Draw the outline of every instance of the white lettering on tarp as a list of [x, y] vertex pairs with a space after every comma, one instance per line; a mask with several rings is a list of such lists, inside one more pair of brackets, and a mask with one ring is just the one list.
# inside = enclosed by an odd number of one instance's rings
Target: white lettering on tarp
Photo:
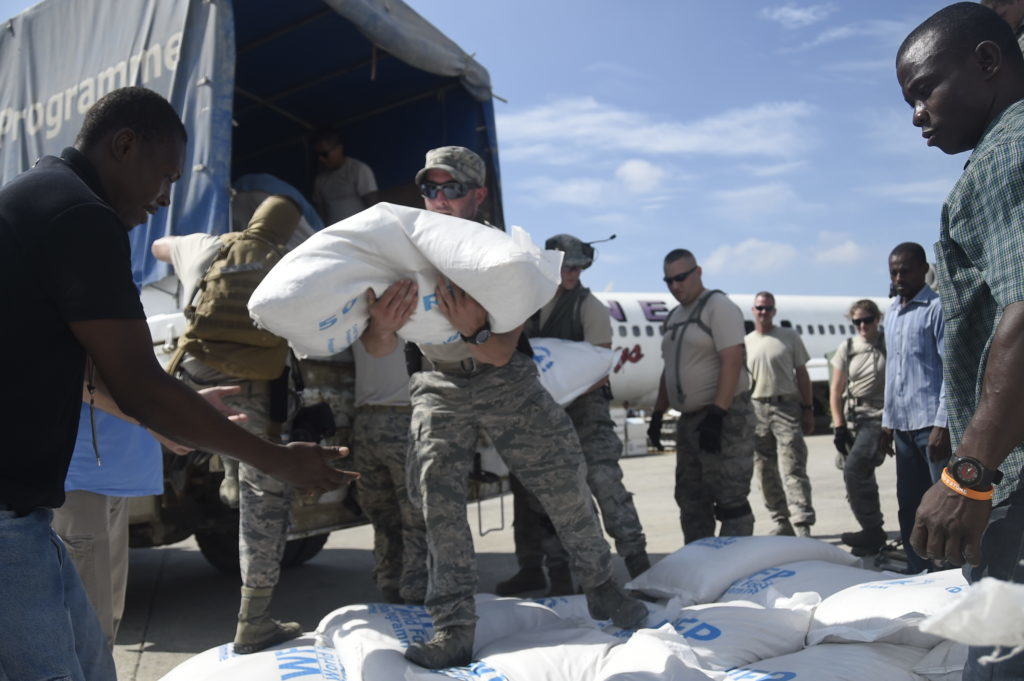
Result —
[[179, 63], [183, 32], [178, 32], [171, 35], [165, 43], [153, 43], [122, 60], [99, 71], [95, 76], [86, 78], [79, 83], [58, 90], [20, 108], [0, 108], [0, 148], [7, 141], [16, 141], [23, 126], [27, 135], [35, 135], [45, 127], [45, 139], [52, 139], [60, 134], [64, 123], [70, 119], [73, 109], [82, 116], [101, 97], [114, 89], [133, 84], [144, 85], [162, 77], [165, 71], [173, 73]]

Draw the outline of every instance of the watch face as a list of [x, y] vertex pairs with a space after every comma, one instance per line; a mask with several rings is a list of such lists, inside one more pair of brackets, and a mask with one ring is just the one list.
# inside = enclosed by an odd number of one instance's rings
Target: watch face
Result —
[[982, 471], [974, 462], [966, 460], [959, 460], [954, 465], [953, 474], [955, 479], [961, 484], [965, 486], [970, 486], [980, 483]]
[[476, 344], [483, 344], [489, 339], [491, 335], [491, 330], [485, 329], [477, 333], [474, 340]]

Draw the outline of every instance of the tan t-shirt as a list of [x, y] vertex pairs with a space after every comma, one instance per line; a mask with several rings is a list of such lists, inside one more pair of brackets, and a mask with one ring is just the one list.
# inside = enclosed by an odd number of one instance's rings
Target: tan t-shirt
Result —
[[404, 342], [398, 341], [395, 351], [384, 357], [375, 357], [369, 354], [360, 340], [351, 346], [355, 367], [355, 407], [367, 405], [404, 406], [410, 403], [409, 386], [409, 376], [405, 361]]
[[[884, 397], [886, 359], [881, 349], [871, 344], [858, 335], [852, 338], [852, 343], [843, 340], [830, 362], [833, 369], [838, 369], [842, 372], [848, 372], [848, 392], [852, 397], [870, 400], [878, 404], [877, 414], [868, 414], [881, 416], [881, 407]], [[852, 347], [852, 357], [847, 347]]]
[[795, 370], [805, 365], [810, 358], [799, 336], [793, 329], [782, 327], [773, 327], [768, 333], [763, 334], [755, 330], [747, 335], [744, 340], [746, 350], [747, 364], [753, 383], [752, 397], [756, 399], [780, 396], [799, 399], [799, 391], [795, 378]]
[[170, 254], [173, 267], [178, 278], [182, 285], [182, 296], [181, 305], [186, 306], [192, 302], [190, 298], [206, 273], [220, 249], [222, 244], [219, 237], [203, 233], [187, 234], [170, 240]]
[[367, 164], [348, 156], [340, 167], [332, 171], [322, 172], [315, 178], [313, 196], [315, 204], [326, 224], [330, 225], [362, 211], [367, 207], [362, 197], [378, 189], [372, 169]]
[[[608, 308], [591, 293], [584, 300], [580, 309], [580, 316], [585, 341], [594, 345], [610, 345], [612, 341], [612, 328]], [[542, 328], [550, 316], [558, 297], [557, 295], [540, 309], [539, 324]]]
[[[738, 306], [723, 293], [712, 294], [702, 311], [701, 319], [711, 331], [711, 336], [693, 322], [686, 327], [674, 326], [686, 320], [699, 304], [700, 296], [687, 306], [680, 305], [671, 312], [665, 323], [665, 332], [662, 339], [662, 354], [665, 364], [665, 379], [670, 405], [683, 413], [695, 411], [712, 403], [717, 390], [720, 364], [718, 352], [726, 348], [744, 344], [744, 328], [742, 314]], [[749, 379], [746, 371], [741, 370], [735, 395], [749, 390]]]

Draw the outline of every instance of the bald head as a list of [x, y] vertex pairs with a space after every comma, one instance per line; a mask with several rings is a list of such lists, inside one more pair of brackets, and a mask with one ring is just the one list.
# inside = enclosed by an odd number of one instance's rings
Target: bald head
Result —
[[897, 64], [910, 52], [924, 44], [931, 50], [937, 50], [954, 59], [962, 60], [972, 54], [980, 43], [989, 41], [998, 46], [1003, 55], [1004, 67], [1020, 71], [1024, 70], [1024, 60], [1012, 29], [996, 12], [980, 4], [972, 2], [960, 2], [943, 8], [924, 21], [905, 38], [897, 53]]

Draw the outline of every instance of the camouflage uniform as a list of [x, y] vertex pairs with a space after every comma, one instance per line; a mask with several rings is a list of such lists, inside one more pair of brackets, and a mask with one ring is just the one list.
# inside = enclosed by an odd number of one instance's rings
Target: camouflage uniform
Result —
[[406, 484], [406, 464], [411, 413], [409, 407], [371, 405], [358, 408], [353, 429], [352, 446], [352, 466], [362, 475], [357, 482], [360, 506], [372, 522], [374, 529], [375, 582], [382, 591], [396, 591], [408, 602], [423, 602], [426, 592], [426, 538], [422, 515], [410, 502]]
[[[760, 481], [765, 502], [773, 521], [777, 523], [791, 522], [795, 524], [813, 525], [816, 519], [811, 497], [811, 487], [807, 472], [807, 447], [803, 437], [801, 421], [803, 411], [799, 400], [785, 398], [753, 399], [754, 412], [756, 417], [754, 467]], [[780, 460], [782, 469], [785, 473], [785, 489], [779, 472]]]
[[353, 393], [354, 377], [353, 365], [351, 361], [320, 360], [304, 359], [299, 362], [304, 388], [302, 395], [302, 404], [307, 405], [325, 402], [330, 406], [335, 422], [336, 431], [334, 435], [324, 438], [323, 444], [333, 446], [347, 446], [350, 440], [355, 412]]
[[720, 536], [753, 534], [753, 517], [747, 500], [753, 468], [753, 449], [754, 417], [749, 392], [736, 396], [723, 421], [720, 453], [711, 453], [700, 449], [697, 428], [706, 415], [706, 408], [680, 415], [677, 424], [677, 459], [675, 489], [675, 499], [681, 510], [680, 517], [685, 543], [715, 535], [715, 520], [721, 520]]
[[503, 367], [462, 362], [468, 369], [457, 370], [458, 363], [442, 363], [443, 371], [421, 371], [412, 376], [410, 387], [413, 410], [411, 432], [416, 457], [409, 460], [409, 476], [419, 491], [426, 526], [428, 557], [428, 581], [426, 605], [437, 628], [476, 623], [474, 596], [477, 580], [473, 542], [466, 514], [467, 486], [480, 430], [486, 431], [499, 453], [526, 488], [537, 496], [569, 552], [572, 571], [585, 590], [597, 587], [611, 578], [610, 552], [586, 489], [586, 469], [572, 422], [539, 383], [533, 360], [517, 351]]

